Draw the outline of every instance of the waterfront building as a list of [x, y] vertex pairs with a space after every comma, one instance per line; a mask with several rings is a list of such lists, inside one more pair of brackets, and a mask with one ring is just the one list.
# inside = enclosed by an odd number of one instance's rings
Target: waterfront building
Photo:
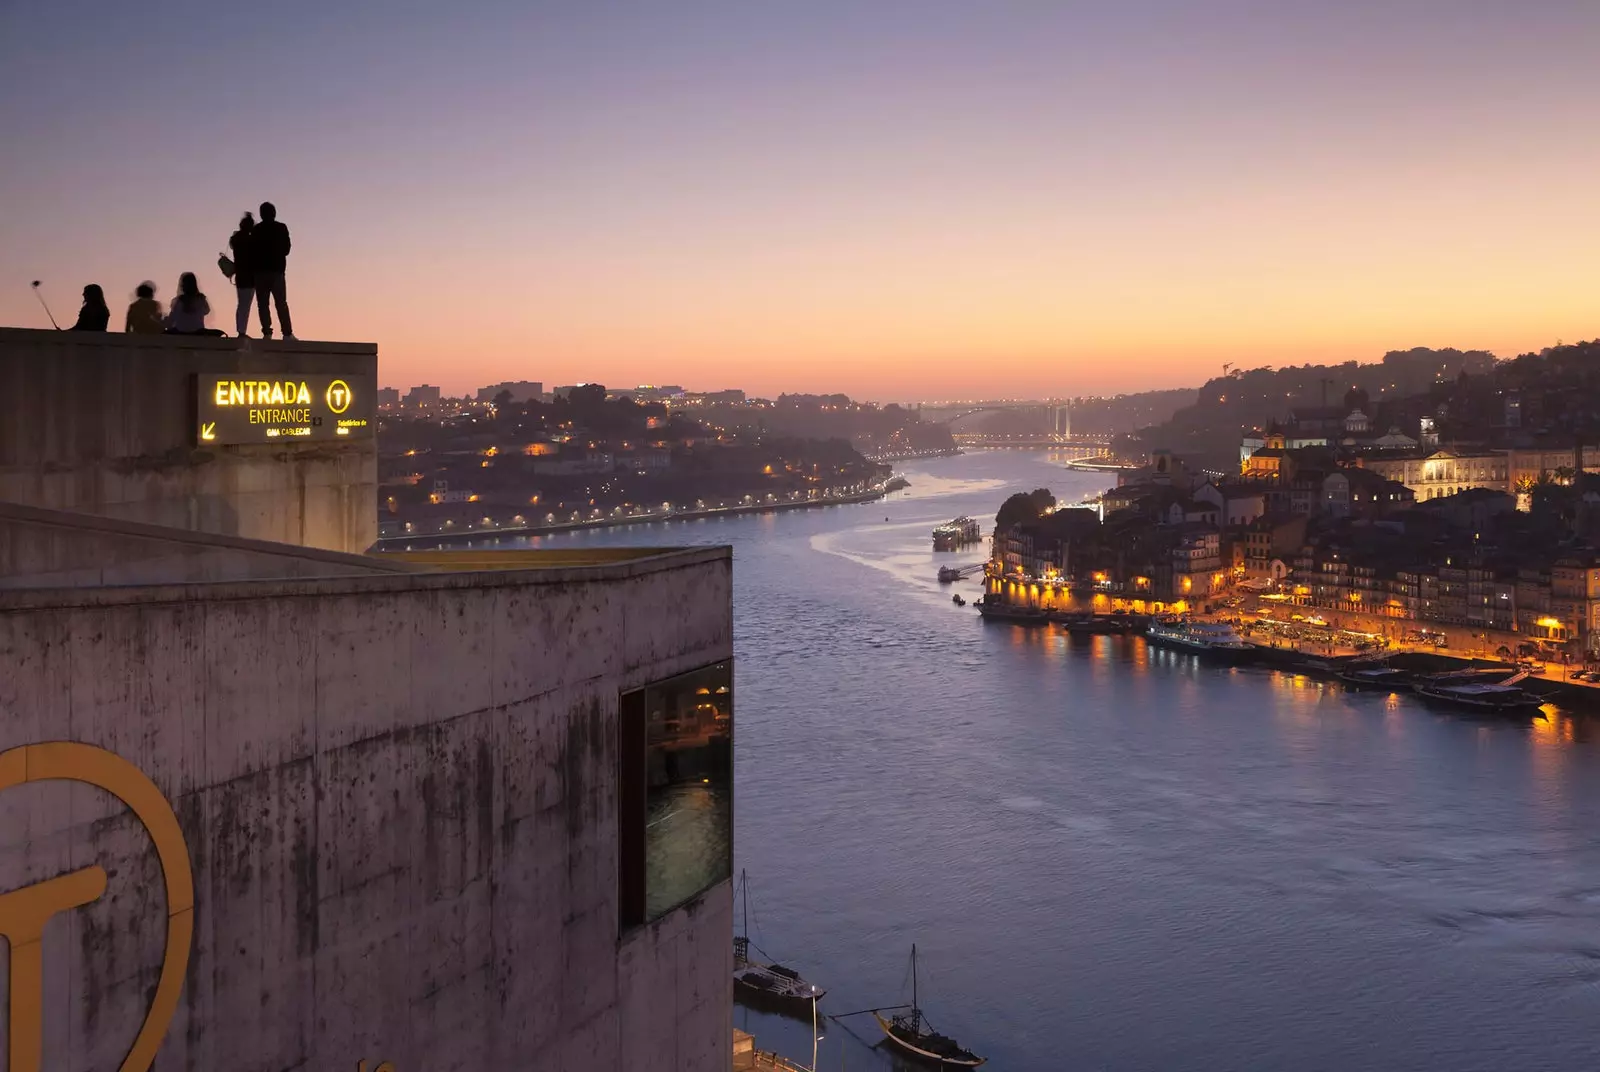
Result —
[[1171, 551], [1171, 581], [1167, 596], [1174, 600], [1195, 600], [1220, 592], [1227, 584], [1228, 578], [1222, 567], [1220, 534], [1214, 526], [1198, 524], [1185, 526], [1177, 546]]
[[[664, 1068], [725, 1072], [731, 1062], [732, 564], [727, 548], [372, 554], [259, 537], [306, 523], [279, 479], [348, 466], [347, 496], [375, 516], [374, 487], [360, 478], [372, 431], [346, 424], [370, 402], [376, 350], [309, 343], [269, 344], [157, 336], [0, 331], [0, 376], [19, 387], [0, 400], [0, 428], [38, 432], [0, 435], [0, 726], [0, 924], [12, 945], [12, 975], [10, 1052], [41, 1068], [150, 1067], [202, 1070], [238, 1063], [275, 1068]], [[271, 385], [260, 423], [212, 412], [228, 394], [206, 378]], [[76, 409], [37, 415], [63, 370], [105, 369], [110, 384], [77, 381]], [[147, 473], [144, 500], [107, 496], [105, 472]], [[43, 976], [16, 972], [18, 943], [32, 936]], [[77, 486], [75, 504], [45, 501]], [[290, 388], [305, 404], [270, 402]]]
[[1282, 580], [1287, 574], [1286, 560], [1292, 557], [1304, 543], [1307, 525], [1307, 517], [1281, 514], [1259, 518], [1246, 528], [1244, 544], [1245, 548], [1244, 564], [1246, 575], [1253, 579], [1267, 579]]

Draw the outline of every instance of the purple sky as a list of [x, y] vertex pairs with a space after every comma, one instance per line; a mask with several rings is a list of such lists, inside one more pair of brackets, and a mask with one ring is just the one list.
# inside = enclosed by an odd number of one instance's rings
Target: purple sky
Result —
[[195, 269], [231, 331], [231, 289], [213, 265], [240, 211], [270, 197], [295, 235], [289, 289], [301, 337], [377, 340], [386, 383], [440, 382], [455, 391], [507, 378], [843, 391], [874, 398], [1065, 394], [1200, 382], [1221, 366], [1361, 358], [1412, 345], [1484, 346], [1508, 353], [1595, 334], [1600, 2], [1131, 2], [883, 0], [420, 5], [362, 0], [267, 5], [0, 3], [0, 323], [43, 326], [26, 281], [43, 278], [58, 319], [71, 319], [82, 283], [101, 282], [116, 309], [146, 277], [169, 299], [179, 271]]

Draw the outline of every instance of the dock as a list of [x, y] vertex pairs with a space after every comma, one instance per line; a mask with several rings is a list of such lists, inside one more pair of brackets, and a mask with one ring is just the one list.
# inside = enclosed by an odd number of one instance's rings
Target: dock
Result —
[[757, 1049], [752, 1035], [736, 1028], [733, 1032], [733, 1049], [732, 1072], [811, 1072], [806, 1067], [775, 1054]]

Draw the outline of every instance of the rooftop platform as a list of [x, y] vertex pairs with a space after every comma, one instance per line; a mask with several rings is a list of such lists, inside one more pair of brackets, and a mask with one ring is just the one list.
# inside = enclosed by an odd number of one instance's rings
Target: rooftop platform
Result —
[[[683, 565], [729, 558], [727, 548], [609, 548], [546, 550], [381, 552], [359, 555], [166, 527], [0, 502], [0, 606], [9, 605], [2, 593], [56, 590], [55, 602], [121, 602], [118, 591], [135, 588], [147, 600], [152, 588], [180, 588], [197, 585], [231, 585], [258, 595], [262, 586], [300, 581], [369, 578], [405, 578], [399, 586], [410, 587], [422, 577], [450, 578], [441, 587], [494, 584], [500, 575], [537, 573], [541, 582], [623, 578], [650, 572], [662, 564]], [[353, 590], [346, 586], [312, 585], [307, 591]], [[379, 584], [362, 590], [393, 590], [395, 584]]]
[[[375, 432], [377, 349], [372, 343], [296, 342], [0, 328], [0, 501], [178, 528], [348, 552], [364, 552], [376, 539], [377, 454]], [[254, 402], [254, 393], [239, 394], [233, 405], [216, 406], [218, 385], [292, 384], [300, 399]], [[373, 421], [364, 427], [349, 419], [369, 410]], [[349, 395], [338, 395], [330, 411], [333, 384], [342, 384]]]

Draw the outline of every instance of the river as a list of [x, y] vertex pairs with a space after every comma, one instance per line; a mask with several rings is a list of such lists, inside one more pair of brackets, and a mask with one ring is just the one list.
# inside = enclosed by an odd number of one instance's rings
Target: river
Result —
[[[978, 560], [981, 550], [935, 556], [928, 533], [936, 522], [968, 512], [990, 523], [1005, 494], [1044, 485], [1071, 501], [1108, 484], [1040, 453], [987, 452], [909, 464], [910, 489], [878, 504], [547, 536], [537, 546], [730, 543], [735, 549], [737, 867], [750, 871], [755, 943], [829, 989], [821, 1008], [837, 1013], [909, 1000], [908, 953], [918, 943], [922, 1003], [938, 1028], [1007, 1070], [1591, 1070], [1600, 1006], [1600, 747], [1590, 721], [1557, 715], [1530, 723], [1483, 722], [1270, 671], [1217, 669], [1129, 638], [1071, 638], [1061, 632], [985, 623], [964, 607], [934, 577], [938, 564]], [[895, 1069], [870, 1016], [826, 1024], [820, 1068]], [[810, 1062], [810, 1025], [736, 1008], [735, 1024], [755, 1033], [758, 1045]]]

